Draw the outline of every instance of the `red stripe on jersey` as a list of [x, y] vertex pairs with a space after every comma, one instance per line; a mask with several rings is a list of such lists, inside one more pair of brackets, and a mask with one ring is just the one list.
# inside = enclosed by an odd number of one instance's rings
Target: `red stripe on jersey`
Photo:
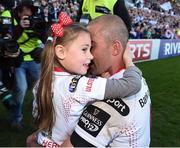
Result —
[[54, 71], [57, 72], [64, 72], [64, 70], [59, 67], [54, 67]]

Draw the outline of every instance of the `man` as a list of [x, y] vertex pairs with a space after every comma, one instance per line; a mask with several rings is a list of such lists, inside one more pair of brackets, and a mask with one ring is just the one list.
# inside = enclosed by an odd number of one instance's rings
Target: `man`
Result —
[[13, 30], [12, 32], [13, 25], [15, 25], [17, 23], [14, 18], [13, 20], [11, 9], [15, 6], [15, 1], [13, 0], [4, 0], [0, 1], [0, 11], [1, 9], [0, 16], [0, 99], [8, 110], [12, 110], [13, 109], [15, 104], [13, 98], [11, 91], [9, 89], [13, 88], [13, 71], [15, 59], [18, 55], [18, 46], [17, 42], [13, 39]]
[[[67, 143], [71, 142], [74, 147], [92, 147], [90, 146], [103, 147], [148, 147], [150, 143], [150, 110], [151, 102], [149, 94], [149, 90], [147, 85], [144, 79], [142, 79], [142, 87], [140, 91], [136, 94], [126, 98], [120, 99], [121, 98], [114, 99], [110, 99], [96, 102], [86, 108], [82, 114], [76, 127], [75, 130], [71, 136], [70, 141], [66, 141], [63, 146], [67, 146]], [[124, 24], [120, 18], [116, 16], [106, 15], [97, 18], [88, 24], [88, 28], [91, 34], [92, 42], [92, 53], [94, 57], [93, 62], [91, 66], [91, 70], [94, 74], [98, 75], [106, 71], [111, 75], [111, 78], [118, 78], [122, 77], [124, 69], [123, 54], [125, 48], [128, 40], [128, 32]]]
[[[117, 146], [128, 147], [133, 146], [137, 147], [142, 146], [149, 146], [150, 140], [150, 102], [149, 91], [144, 79], [142, 79], [142, 86], [141, 90], [137, 94], [127, 98], [108, 99], [108, 100], [96, 102], [86, 107], [72, 135], [70, 140], [65, 141], [65, 143], [61, 146], [87, 147], [94, 146], [104, 146], [102, 147], [111, 146]], [[90, 67], [93, 74], [99, 75], [107, 71], [111, 76], [111, 78], [118, 78], [122, 77], [124, 71], [125, 65], [123, 61], [123, 55], [128, 39], [128, 32], [126, 27], [122, 20], [118, 16], [108, 15], [98, 17], [89, 23], [88, 28], [91, 34], [92, 44], [92, 53], [94, 58], [91, 67]]]
[[21, 130], [22, 128], [22, 122], [23, 116], [22, 111], [22, 107], [24, 99], [29, 82], [30, 82], [31, 85], [38, 80], [40, 72], [40, 66], [39, 59], [41, 51], [42, 42], [37, 33], [32, 26], [31, 21], [36, 10], [37, 9], [33, 6], [33, 2], [29, 0], [24, 0], [19, 4], [15, 10], [15, 11], [14, 15], [18, 23], [14, 28], [14, 35], [19, 45], [19, 46], [21, 53], [18, 61], [16, 64], [15, 72], [15, 76], [16, 84], [14, 92], [14, 98], [16, 102], [17, 105], [15, 110], [12, 114], [12, 119], [11, 126], [16, 129]]
[[78, 21], [80, 21], [82, 23], [88, 24], [88, 22], [99, 16], [103, 15], [110, 14], [118, 15], [125, 23], [127, 27], [129, 32], [130, 32], [131, 28], [131, 20], [127, 9], [125, 4], [124, 0], [82, 0], [80, 4], [79, 12], [78, 17]]

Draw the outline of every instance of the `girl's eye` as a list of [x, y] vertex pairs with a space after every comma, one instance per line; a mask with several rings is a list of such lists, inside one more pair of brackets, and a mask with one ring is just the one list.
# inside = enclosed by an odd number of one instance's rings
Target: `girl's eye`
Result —
[[82, 51], [87, 51], [88, 48], [83, 48]]

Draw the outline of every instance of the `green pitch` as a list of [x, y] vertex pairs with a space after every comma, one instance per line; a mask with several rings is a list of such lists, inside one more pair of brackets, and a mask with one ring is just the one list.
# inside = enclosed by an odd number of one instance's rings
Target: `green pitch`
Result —
[[[152, 120], [151, 143], [151, 147], [175, 147], [180, 146], [180, 57], [173, 58], [166, 59], [141, 63], [135, 64], [143, 71], [143, 75], [146, 79], [149, 86], [151, 95], [152, 103]], [[8, 113], [0, 102], [0, 146], [12, 146], [16, 147], [25, 146], [25, 142], [26, 138], [33, 130], [31, 118], [31, 105], [32, 99], [30, 90], [26, 96], [24, 107], [24, 131], [20, 132], [15, 131], [11, 130], [7, 121]]]
[[160, 147], [173, 147], [180, 146], [180, 57], [174, 57], [176, 58], [172, 58], [155, 61], [140, 63], [136, 65], [141, 69], [142, 69], [144, 77], [146, 78], [147, 82], [149, 85], [152, 103], [152, 121], [151, 142], [151, 146]]

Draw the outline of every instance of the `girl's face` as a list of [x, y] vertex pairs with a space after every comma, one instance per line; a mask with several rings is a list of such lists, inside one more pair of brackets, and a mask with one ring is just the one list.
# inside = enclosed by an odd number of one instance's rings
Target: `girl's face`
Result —
[[[90, 34], [85, 32], [81, 32], [78, 36], [77, 38], [72, 41], [71, 41], [67, 44], [69, 45], [61, 46], [61, 57], [59, 57], [59, 60], [62, 66], [67, 70], [72, 73], [79, 74], [83, 75], [86, 74], [90, 63], [93, 58], [93, 57], [90, 51], [91, 47], [91, 43]], [[57, 53], [56, 51], [56, 54], [58, 57]], [[58, 44], [57, 46], [59, 46]], [[62, 52], [63, 50], [63, 54]]]

